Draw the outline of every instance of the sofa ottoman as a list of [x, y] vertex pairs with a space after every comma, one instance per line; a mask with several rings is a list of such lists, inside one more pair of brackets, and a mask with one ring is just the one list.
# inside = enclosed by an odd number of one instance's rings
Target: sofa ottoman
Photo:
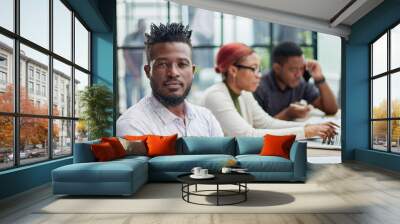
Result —
[[124, 159], [106, 162], [86, 163], [80, 163], [72, 164], [57, 168], [52, 172], [53, 182], [53, 193], [56, 194], [81, 195], [130, 195], [136, 192], [141, 186], [147, 182], [148, 178], [148, 166], [147, 161], [141, 159], [129, 158], [124, 158]]
[[130, 156], [116, 160], [104, 162], [83, 162], [81, 161], [93, 160], [92, 155], [88, 154], [90, 148], [90, 144], [76, 144], [79, 146], [76, 149], [77, 152], [74, 160], [80, 162], [60, 167], [52, 171], [53, 193], [56, 194], [81, 195], [131, 195], [134, 193], [143, 185], [148, 181], [148, 157], [144, 156]]

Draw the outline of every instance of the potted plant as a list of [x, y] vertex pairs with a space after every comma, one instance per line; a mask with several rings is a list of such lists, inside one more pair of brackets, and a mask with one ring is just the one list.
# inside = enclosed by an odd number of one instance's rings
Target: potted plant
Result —
[[112, 125], [113, 105], [113, 93], [109, 89], [109, 88], [102, 84], [95, 84], [91, 86], [87, 86], [84, 90], [79, 93], [79, 104], [81, 111], [81, 119], [84, 120], [79, 122], [80, 126], [84, 125], [87, 129], [88, 140], [96, 139], [107, 136], [110, 136], [109, 130]]

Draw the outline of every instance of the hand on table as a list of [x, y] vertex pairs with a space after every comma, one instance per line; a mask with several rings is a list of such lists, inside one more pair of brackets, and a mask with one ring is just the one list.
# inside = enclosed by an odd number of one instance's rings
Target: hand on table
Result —
[[323, 139], [323, 143], [328, 142], [330, 142], [335, 135], [337, 135], [336, 128], [339, 128], [340, 126], [332, 122], [324, 122], [326, 123], [316, 124], [310, 124], [305, 126], [305, 137], [308, 138], [315, 137], [317, 136], [322, 138]]
[[286, 108], [286, 112], [289, 118], [290, 117], [292, 119], [303, 118], [307, 117], [312, 108], [310, 105], [304, 105], [296, 103], [293, 103], [289, 105], [290, 106]]

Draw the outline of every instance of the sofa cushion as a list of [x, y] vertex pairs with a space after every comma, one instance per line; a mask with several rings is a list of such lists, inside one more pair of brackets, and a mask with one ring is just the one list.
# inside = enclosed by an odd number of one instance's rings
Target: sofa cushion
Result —
[[235, 155], [235, 143], [233, 137], [211, 137], [213, 138], [207, 137], [182, 137], [181, 142], [181, 148], [178, 147], [178, 154], [192, 155], [209, 154], [218, 154]]
[[260, 153], [263, 146], [263, 138], [261, 137], [238, 137], [236, 138], [237, 146], [236, 151], [236, 155], [253, 154], [258, 154]]
[[95, 162], [96, 160], [92, 151], [91, 150], [91, 145], [100, 143], [100, 140], [95, 140], [91, 141], [75, 143], [74, 151], [73, 156], [73, 162], [76, 163]]
[[145, 161], [138, 159], [132, 159], [128, 160], [121, 159], [123, 160], [117, 160], [105, 162], [85, 163], [80, 163], [67, 165], [53, 170], [53, 181], [64, 182], [127, 182], [132, 181], [133, 172], [142, 172], [147, 169], [142, 168], [147, 165]]
[[84, 163], [72, 164], [53, 170], [53, 181], [64, 182], [108, 182], [106, 181], [115, 182], [124, 182], [131, 181], [132, 171], [133, 171], [132, 167], [122, 163], [102, 162], [98, 163]]
[[145, 156], [129, 155], [131, 156], [126, 156], [126, 157], [115, 160], [112, 162], [122, 162], [131, 163], [131, 162], [136, 160], [146, 162], [151, 158], [146, 156]]
[[191, 172], [192, 167], [202, 167], [208, 169], [212, 172], [216, 172], [220, 170], [230, 159], [234, 159], [234, 157], [230, 155], [220, 155], [210, 154], [208, 155], [186, 155], [164, 156], [154, 157], [149, 160], [149, 170], [152, 172], [156, 171], [171, 172], [169, 171], [178, 172]]
[[238, 161], [241, 168], [247, 168], [249, 172], [292, 172], [293, 170], [293, 163], [289, 160], [282, 157], [272, 156], [249, 155], [239, 155], [235, 157]]
[[148, 170], [147, 157], [139, 156], [133, 156], [107, 162], [78, 163], [60, 167], [52, 171], [52, 178], [53, 193], [56, 194], [81, 195], [130, 195], [134, 193], [144, 184], [148, 181]]

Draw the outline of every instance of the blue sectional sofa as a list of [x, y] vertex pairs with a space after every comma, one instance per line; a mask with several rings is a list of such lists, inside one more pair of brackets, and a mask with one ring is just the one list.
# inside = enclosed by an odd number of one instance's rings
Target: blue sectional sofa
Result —
[[184, 137], [178, 139], [176, 145], [177, 155], [152, 157], [140, 156], [129, 156], [121, 159], [105, 162], [96, 162], [89, 145], [100, 142], [96, 141], [75, 144], [74, 163], [56, 169], [52, 171], [53, 194], [84, 195], [130, 195], [134, 193], [143, 185], [149, 181], [157, 182], [162, 181], [175, 181], [178, 175], [189, 172], [194, 167], [199, 166], [208, 169], [212, 172], [218, 172], [231, 159], [235, 159], [242, 168], [247, 168], [249, 172], [256, 177], [256, 181], [263, 182], [277, 181], [302, 182], [306, 180], [307, 159], [306, 152], [306, 143], [296, 141], [292, 146], [290, 153], [290, 160], [281, 157], [271, 156], [258, 156], [263, 144], [263, 137]]

